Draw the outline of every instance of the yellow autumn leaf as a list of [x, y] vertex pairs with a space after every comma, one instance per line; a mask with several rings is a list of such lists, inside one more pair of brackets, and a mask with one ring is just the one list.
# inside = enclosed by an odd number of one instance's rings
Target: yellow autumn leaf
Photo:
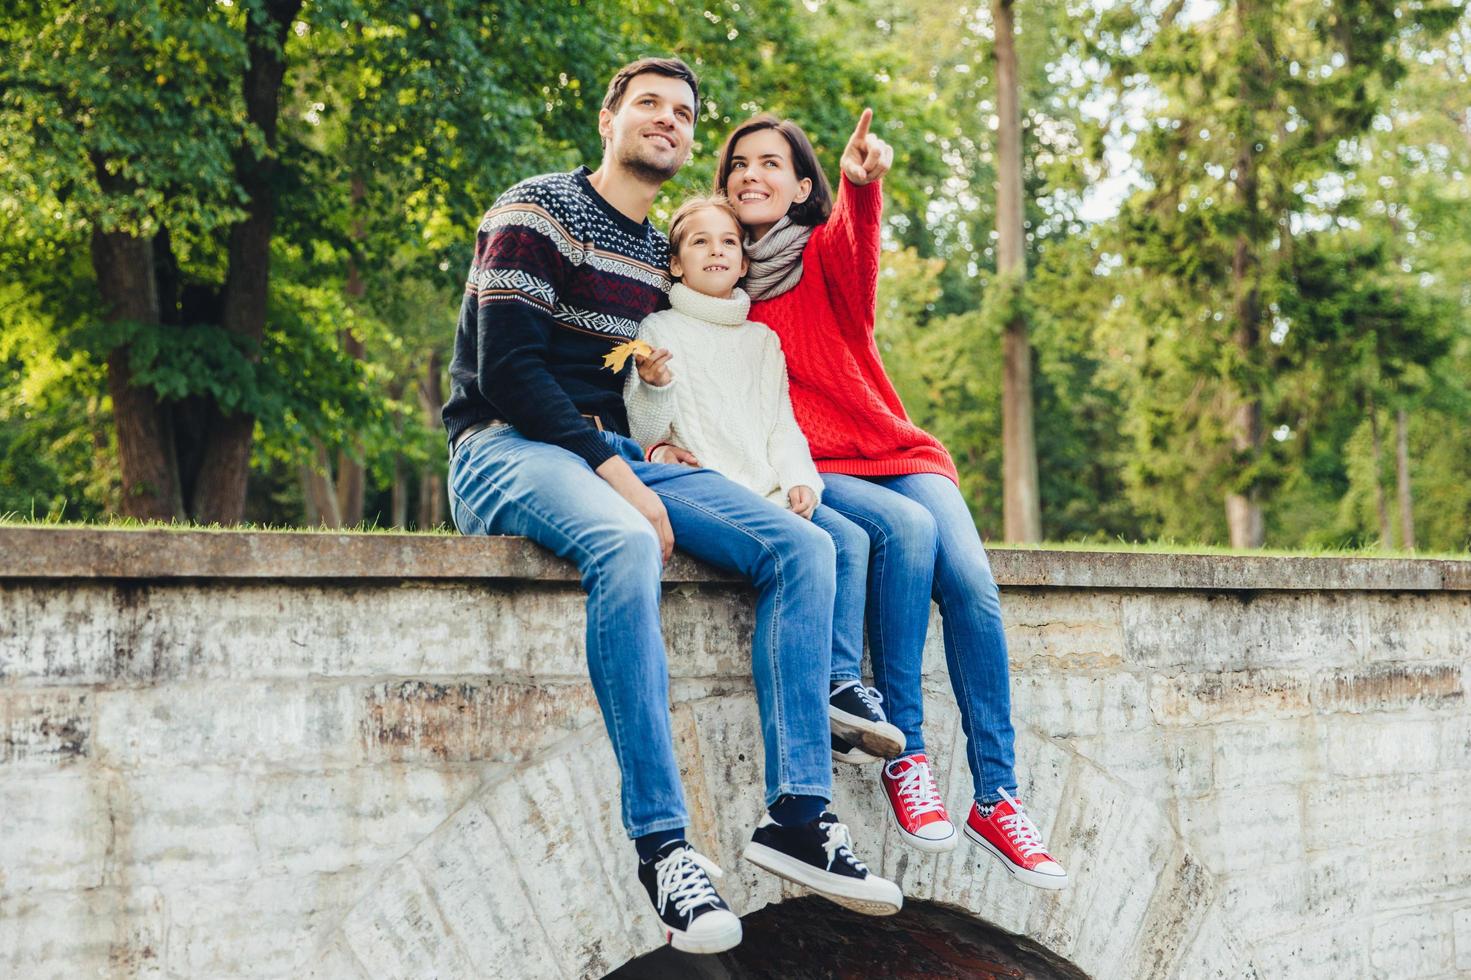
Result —
[[603, 366], [617, 373], [622, 371], [628, 358], [633, 355], [649, 356], [653, 350], [647, 342], [636, 339], [617, 346], [603, 357]]

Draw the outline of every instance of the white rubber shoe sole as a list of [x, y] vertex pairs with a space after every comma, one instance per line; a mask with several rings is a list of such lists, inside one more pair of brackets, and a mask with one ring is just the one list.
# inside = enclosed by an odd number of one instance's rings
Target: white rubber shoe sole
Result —
[[1062, 890], [1068, 885], [1068, 878], [1065, 871], [1060, 875], [1043, 874], [1035, 871], [1017, 866], [1003, 856], [996, 847], [972, 829], [967, 822], [963, 827], [964, 833], [970, 840], [984, 849], [998, 860], [1014, 878], [1026, 884], [1045, 890]]
[[747, 845], [743, 853], [745, 859], [777, 876], [802, 886], [827, 899], [859, 913], [878, 916], [897, 914], [903, 907], [903, 893], [895, 883], [872, 874], [862, 880], [817, 869], [770, 847], [753, 841]]
[[740, 943], [743, 933], [741, 921], [733, 912], [718, 909], [706, 913], [694, 921], [692, 930], [682, 931], [664, 926], [666, 942], [674, 948], [683, 952], [698, 954], [715, 954], [727, 951]]
[[955, 825], [947, 821], [951, 831], [948, 837], [936, 840], [922, 837], [909, 833], [900, 823], [897, 815], [890, 805], [888, 809], [894, 826], [904, 843], [919, 850], [929, 853], [941, 853], [953, 850], [959, 840], [959, 835], [955, 829]]
[[901, 730], [887, 722], [873, 722], [865, 718], [852, 715], [830, 706], [829, 713], [831, 730], [847, 741], [858, 745], [871, 754], [887, 759], [895, 758], [903, 752], [906, 740]]

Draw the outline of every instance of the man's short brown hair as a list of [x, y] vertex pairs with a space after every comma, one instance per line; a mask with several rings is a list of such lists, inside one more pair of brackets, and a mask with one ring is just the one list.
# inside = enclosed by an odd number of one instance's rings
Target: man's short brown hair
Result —
[[692, 101], [697, 113], [699, 105], [698, 80], [693, 70], [679, 58], [658, 58], [648, 57], [629, 63], [618, 70], [611, 79], [601, 108], [617, 113], [625, 96], [630, 80], [640, 74], [653, 73], [685, 81], [692, 90]]

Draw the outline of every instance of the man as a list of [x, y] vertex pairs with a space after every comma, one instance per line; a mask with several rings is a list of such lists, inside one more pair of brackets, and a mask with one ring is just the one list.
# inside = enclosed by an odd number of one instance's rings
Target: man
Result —
[[698, 103], [697, 78], [681, 60], [643, 58], [614, 75], [598, 118], [605, 153], [598, 170], [538, 176], [507, 190], [482, 220], [456, 335], [451, 395], [442, 413], [450, 441], [450, 491], [456, 525], [465, 533], [524, 535], [577, 563], [588, 595], [586, 644], [591, 677], [621, 774], [622, 820], [639, 853], [639, 875], [674, 947], [692, 952], [717, 953], [738, 944], [742, 927], [710, 882], [721, 871], [685, 842], [687, 815], [672, 744], [666, 660], [659, 625], [660, 573], [676, 541], [691, 555], [747, 576], [759, 592], [752, 667], [762, 722], [767, 811], [746, 854], [767, 869], [859, 911], [892, 915], [903, 903], [898, 886], [871, 873], [852, 853], [849, 832], [826, 807], [831, 791], [826, 658], [813, 653], [830, 649], [836, 557], [828, 534], [709, 470], [646, 462], [628, 433], [622, 394], [624, 372], [604, 369], [606, 354], [635, 336], [638, 321], [657, 308], [670, 286], [667, 241], [646, 219], [655, 195], [688, 159]]

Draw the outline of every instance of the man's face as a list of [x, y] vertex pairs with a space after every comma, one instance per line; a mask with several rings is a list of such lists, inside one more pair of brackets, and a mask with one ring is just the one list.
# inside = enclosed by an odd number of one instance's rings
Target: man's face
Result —
[[662, 182], [674, 176], [688, 158], [693, 138], [695, 107], [690, 86], [683, 80], [649, 72], [631, 78], [617, 112], [600, 110], [599, 132], [608, 143], [604, 155], [643, 178]]

